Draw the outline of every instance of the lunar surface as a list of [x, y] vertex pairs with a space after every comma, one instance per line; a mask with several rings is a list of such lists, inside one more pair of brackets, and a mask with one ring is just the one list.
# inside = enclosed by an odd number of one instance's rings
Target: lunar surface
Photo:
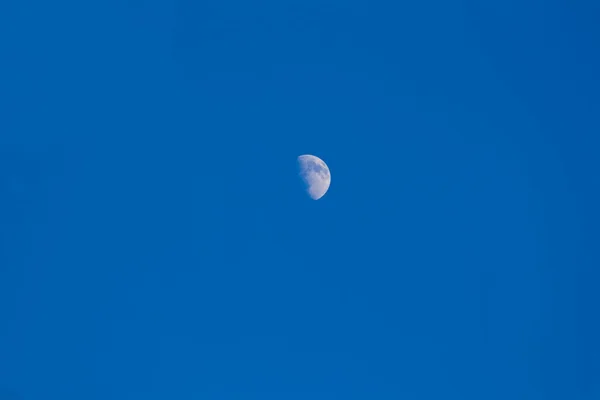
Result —
[[331, 180], [330, 170], [323, 160], [313, 155], [302, 155], [298, 157], [299, 174], [305, 185], [307, 193], [313, 200], [317, 200], [324, 196], [329, 188]]

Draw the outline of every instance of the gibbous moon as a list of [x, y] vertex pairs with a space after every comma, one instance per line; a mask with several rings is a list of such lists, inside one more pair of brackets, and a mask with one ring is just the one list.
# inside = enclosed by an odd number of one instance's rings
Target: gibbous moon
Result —
[[329, 188], [331, 180], [330, 170], [323, 160], [313, 155], [302, 155], [298, 157], [299, 174], [303, 181], [306, 187], [306, 191], [313, 200], [318, 200], [326, 193]]

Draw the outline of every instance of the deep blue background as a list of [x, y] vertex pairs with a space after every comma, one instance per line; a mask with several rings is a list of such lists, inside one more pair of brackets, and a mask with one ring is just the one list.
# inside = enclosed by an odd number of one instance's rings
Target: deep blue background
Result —
[[[0, 398], [41, 399], [600, 399], [599, 251], [600, 9], [599, 2], [544, 1], [448, 2], [437, 0], [399, 2], [337, 1], [76, 1], [2, 0], [0, 10]], [[329, 193], [316, 203], [305, 195], [296, 176], [295, 158], [312, 152], [329, 163], [333, 179]]]

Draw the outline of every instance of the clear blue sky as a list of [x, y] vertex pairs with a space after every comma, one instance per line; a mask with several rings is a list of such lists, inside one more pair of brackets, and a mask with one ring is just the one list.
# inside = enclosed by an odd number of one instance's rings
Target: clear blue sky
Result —
[[[280, 399], [474, 399], [600, 399], [599, 247], [600, 7], [598, 1], [315, 1], [148, 1], [2, 0], [0, 14], [0, 400]], [[308, 153], [324, 158], [332, 171], [330, 191], [319, 202], [308, 199], [296, 175], [296, 156]]]

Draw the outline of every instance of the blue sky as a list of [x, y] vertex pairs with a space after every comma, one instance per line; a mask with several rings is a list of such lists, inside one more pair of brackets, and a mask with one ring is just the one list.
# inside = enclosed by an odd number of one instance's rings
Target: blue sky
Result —
[[[595, 399], [600, 396], [599, 233], [600, 68], [598, 2], [536, 1], [471, 2], [263, 1], [71, 1], [7, 0], [0, 5], [0, 321], [0, 397], [24, 399], [529, 399]], [[319, 202], [308, 199], [296, 174], [296, 156], [308, 153], [324, 158], [332, 172], [330, 191]]]

